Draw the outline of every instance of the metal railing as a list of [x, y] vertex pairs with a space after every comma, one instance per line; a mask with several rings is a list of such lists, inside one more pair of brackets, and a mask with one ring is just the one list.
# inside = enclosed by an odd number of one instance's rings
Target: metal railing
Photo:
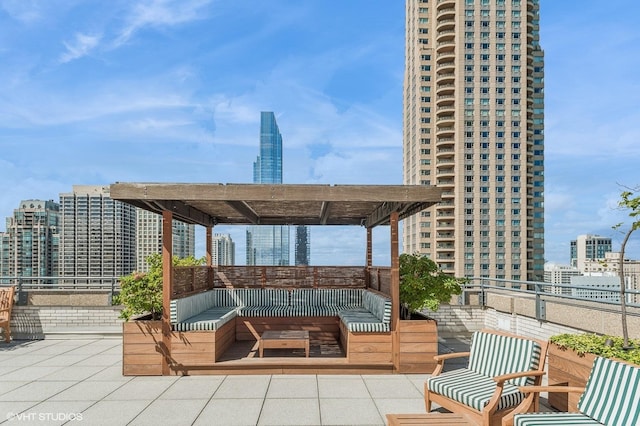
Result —
[[[560, 284], [532, 281], [517, 281], [504, 279], [471, 277], [468, 283], [463, 286], [463, 292], [460, 304], [466, 304], [470, 294], [477, 295], [479, 303], [482, 307], [487, 306], [488, 294], [492, 293], [515, 297], [535, 297], [536, 320], [546, 321], [546, 302], [552, 302], [557, 304], [574, 305], [588, 303], [596, 310], [619, 312], [621, 306], [619, 286], [606, 287]], [[632, 289], [625, 289], [626, 306], [630, 308], [640, 308], [640, 291]], [[629, 310], [628, 315], [640, 317], [640, 309]]]
[[120, 277], [111, 277], [61, 276], [56, 277], [46, 276], [0, 276], [0, 287], [12, 286], [16, 286], [17, 304], [21, 305], [26, 304], [27, 297], [27, 293], [35, 291], [40, 292], [73, 292], [96, 293], [108, 293], [110, 301], [120, 290]]

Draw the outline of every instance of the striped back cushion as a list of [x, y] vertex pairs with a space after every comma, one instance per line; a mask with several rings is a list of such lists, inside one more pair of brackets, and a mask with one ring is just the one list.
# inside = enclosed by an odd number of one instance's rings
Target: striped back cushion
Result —
[[288, 306], [289, 302], [289, 291], [285, 289], [263, 288], [238, 288], [233, 290], [239, 306], [250, 307], [254, 306], [258, 307], [269, 306]]
[[325, 306], [358, 307], [362, 305], [362, 289], [310, 289], [293, 289], [291, 295], [291, 306]]
[[[530, 340], [514, 337], [482, 332], [474, 332], [472, 341], [469, 360], [469, 369], [479, 374], [492, 377], [504, 374], [537, 370], [540, 362], [541, 348], [537, 342]], [[531, 376], [509, 380], [509, 382], [517, 386], [530, 385], [534, 383], [535, 378]]]
[[362, 306], [369, 311], [378, 318], [381, 322], [386, 323], [390, 323], [391, 315], [391, 300], [375, 293], [368, 291], [364, 291], [362, 298]]
[[596, 357], [585, 390], [580, 399], [578, 405], [579, 411], [603, 424], [610, 426], [640, 425], [640, 368], [622, 362]]
[[176, 324], [201, 313], [213, 307], [232, 307], [237, 305], [233, 297], [233, 289], [228, 289], [215, 289], [193, 295], [183, 298], [171, 300], [170, 307], [170, 315], [171, 323]]

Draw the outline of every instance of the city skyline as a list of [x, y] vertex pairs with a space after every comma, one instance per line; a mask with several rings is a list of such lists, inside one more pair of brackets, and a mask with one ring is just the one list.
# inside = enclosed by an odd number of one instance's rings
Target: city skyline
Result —
[[[224, 4], [202, 0], [117, 2], [89, 7], [57, 2], [0, 2], [0, 55], [4, 65], [0, 73], [0, 163], [6, 188], [0, 195], [0, 216], [9, 217], [22, 199], [51, 199], [74, 185], [106, 185], [118, 181], [251, 183], [249, 166], [255, 157], [255, 136], [261, 110], [278, 111], [278, 123], [287, 130], [285, 181], [289, 183], [363, 184], [397, 184], [402, 182], [402, 76], [404, 65], [404, 1], [375, 4], [356, 1], [338, 6], [315, 0], [301, 4], [278, 0], [264, 5]], [[585, 1], [577, 8], [570, 2], [540, 0], [540, 36], [545, 56], [545, 260], [568, 263], [569, 242], [584, 233], [610, 237], [616, 251], [622, 238], [610, 228], [627, 217], [614, 209], [622, 187], [640, 185], [637, 103], [640, 90], [635, 74], [640, 33], [632, 17], [640, 7], [635, 1], [615, 1], [617, 14], [602, 14], [601, 2]], [[364, 229], [336, 230], [314, 230], [314, 264], [363, 264]], [[382, 264], [388, 260], [388, 238], [374, 238], [374, 264]], [[244, 227], [217, 227], [213, 232], [230, 233], [243, 253]], [[628, 257], [640, 259], [640, 243], [634, 236], [628, 245]], [[204, 238], [199, 238], [196, 256], [203, 253]]]

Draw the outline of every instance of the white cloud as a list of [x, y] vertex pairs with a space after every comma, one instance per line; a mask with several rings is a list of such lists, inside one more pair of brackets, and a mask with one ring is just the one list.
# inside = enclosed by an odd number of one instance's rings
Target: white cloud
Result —
[[101, 35], [89, 35], [80, 33], [76, 33], [74, 40], [71, 42], [63, 42], [64, 46], [66, 47], [67, 51], [61, 55], [60, 60], [61, 63], [66, 63], [87, 55], [98, 46], [101, 39]]
[[8, 15], [17, 20], [28, 24], [36, 22], [40, 20], [42, 16], [42, 11], [39, 2], [36, 0], [0, 0], [0, 6]]
[[138, 31], [147, 27], [170, 27], [206, 17], [204, 10], [211, 2], [211, 0], [144, 0], [135, 4], [130, 15], [115, 41], [116, 47], [127, 42]]

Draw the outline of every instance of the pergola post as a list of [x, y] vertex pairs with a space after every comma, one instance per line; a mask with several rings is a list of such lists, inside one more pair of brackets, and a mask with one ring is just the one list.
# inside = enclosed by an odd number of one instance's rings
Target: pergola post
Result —
[[399, 235], [398, 231], [399, 217], [399, 213], [395, 211], [390, 213], [390, 234], [391, 246], [390, 250], [391, 256], [391, 293], [392, 307], [391, 320], [392, 342], [392, 355], [394, 371], [398, 372], [400, 367], [399, 362], [400, 343], [399, 326], [399, 286], [400, 282], [399, 261]]
[[173, 266], [172, 261], [172, 251], [173, 247], [172, 238], [173, 231], [172, 227], [173, 217], [173, 213], [169, 210], [163, 210], [162, 235], [162, 258], [163, 300], [162, 325], [162, 342], [164, 354], [162, 361], [162, 375], [170, 375], [169, 360], [171, 356], [171, 335], [170, 312], [171, 288], [172, 270]]
[[211, 268], [212, 264], [212, 227], [207, 225], [206, 230], [206, 266]]
[[366, 231], [367, 231], [366, 238], [366, 265], [369, 270], [372, 266], [372, 228], [367, 226]]

